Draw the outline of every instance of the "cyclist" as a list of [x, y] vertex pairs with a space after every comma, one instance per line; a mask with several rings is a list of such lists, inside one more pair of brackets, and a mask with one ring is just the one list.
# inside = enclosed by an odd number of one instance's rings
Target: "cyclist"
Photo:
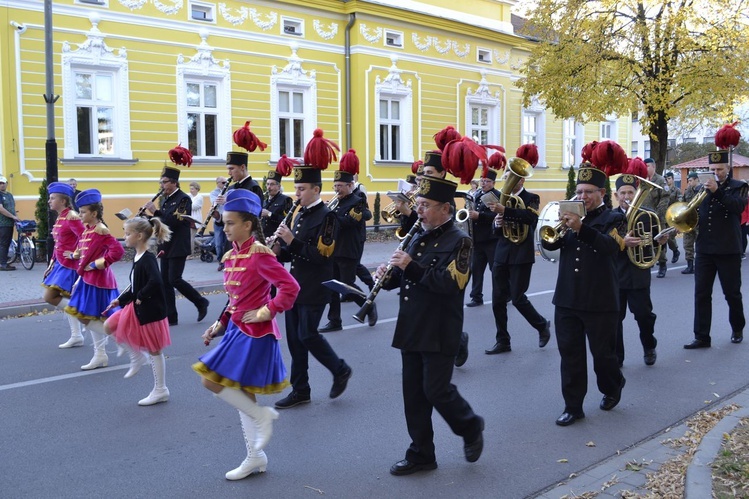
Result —
[[17, 269], [8, 263], [8, 252], [13, 236], [14, 224], [21, 219], [15, 214], [15, 201], [13, 195], [7, 191], [7, 180], [4, 176], [0, 176], [0, 271], [13, 271]]

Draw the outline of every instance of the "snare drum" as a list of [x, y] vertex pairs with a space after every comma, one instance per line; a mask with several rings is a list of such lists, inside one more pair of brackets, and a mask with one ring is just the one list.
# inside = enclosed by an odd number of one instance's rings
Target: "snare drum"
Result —
[[536, 229], [534, 232], [536, 247], [543, 259], [552, 262], [556, 262], [559, 260], [560, 250], [549, 250], [544, 248], [540, 236], [540, 229], [544, 226], [554, 226], [558, 224], [559, 220], [559, 201], [552, 201], [546, 205], [540, 213]]

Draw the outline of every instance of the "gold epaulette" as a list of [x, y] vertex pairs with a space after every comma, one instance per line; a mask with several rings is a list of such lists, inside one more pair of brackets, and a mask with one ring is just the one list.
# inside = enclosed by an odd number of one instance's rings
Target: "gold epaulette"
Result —
[[448, 265], [447, 270], [458, 285], [459, 289], [463, 290], [466, 286], [470, 277], [470, 262], [472, 250], [472, 245], [471, 240], [466, 238], [463, 241], [461, 248], [458, 253], [457, 258]]
[[98, 222], [94, 230], [94, 232], [100, 235], [108, 235], [110, 234], [110, 230], [102, 222]]
[[324, 237], [320, 236], [318, 240], [317, 248], [320, 254], [325, 257], [329, 257], [333, 254], [335, 247], [335, 242], [336, 241], [332, 240], [331, 244], [326, 244], [322, 241], [324, 241]]
[[80, 220], [80, 217], [78, 213], [71, 209], [72, 210], [69, 210], [66, 216], [66, 220]]
[[230, 255], [232, 250], [229, 250], [221, 257], [220, 262], [223, 263], [227, 260]]
[[355, 211], [355, 208], [352, 208], [348, 213], [350, 217], [358, 222], [359, 221], [361, 221], [362, 217], [362, 213], [358, 212]]
[[616, 240], [620, 248], [620, 251], [624, 251], [626, 246], [625, 243], [624, 239], [621, 237], [616, 229], [612, 229], [609, 234], [610, 236]]
[[275, 255], [272, 249], [271, 249], [267, 246], [257, 241], [255, 241], [251, 246], [250, 250], [250, 254], [263, 253], [268, 254]]

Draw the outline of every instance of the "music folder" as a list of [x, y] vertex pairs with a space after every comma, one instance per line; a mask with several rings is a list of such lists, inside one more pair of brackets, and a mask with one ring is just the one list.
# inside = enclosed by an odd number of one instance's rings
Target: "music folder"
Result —
[[494, 192], [488, 191], [481, 195], [480, 200], [485, 206], [487, 206], [500, 203], [499, 202], [499, 198], [493, 193]]
[[387, 191], [387, 195], [391, 200], [395, 201], [399, 201], [403, 202], [407, 204], [410, 203], [410, 199], [402, 192]]
[[653, 239], [656, 240], [662, 237], [663, 236], [668, 235], [678, 229], [675, 228], [677, 227], [667, 227], [660, 232], [656, 235], [655, 235]]
[[190, 215], [182, 214], [178, 214], [178, 219], [181, 220], [188, 220], [190, 223], [190, 228], [193, 229], [198, 229], [202, 227], [203, 225], [203, 220], [200, 220], [196, 219]]
[[581, 217], [585, 217], [586, 213], [584, 202], [579, 200], [567, 200], [559, 202], [559, 214], [567, 212], [575, 214]]
[[337, 293], [345, 296], [351, 294], [357, 295], [365, 299], [368, 296], [361, 290], [337, 280], [333, 279], [331, 280], [321, 282], [324, 285]]
[[116, 217], [121, 220], [126, 220], [132, 215], [132, 211], [128, 208], [124, 208], [124, 209], [116, 213], [115, 214]]

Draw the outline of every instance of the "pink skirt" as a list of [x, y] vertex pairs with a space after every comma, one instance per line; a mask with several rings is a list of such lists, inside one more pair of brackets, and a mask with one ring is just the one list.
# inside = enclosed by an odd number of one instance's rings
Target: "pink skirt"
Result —
[[149, 323], [145, 325], [141, 325], [135, 313], [133, 301], [113, 314], [106, 322], [107, 326], [113, 331], [113, 335], [117, 343], [124, 343], [136, 350], [144, 350], [150, 352], [156, 352], [171, 344], [169, 327], [167, 318], [154, 322]]

